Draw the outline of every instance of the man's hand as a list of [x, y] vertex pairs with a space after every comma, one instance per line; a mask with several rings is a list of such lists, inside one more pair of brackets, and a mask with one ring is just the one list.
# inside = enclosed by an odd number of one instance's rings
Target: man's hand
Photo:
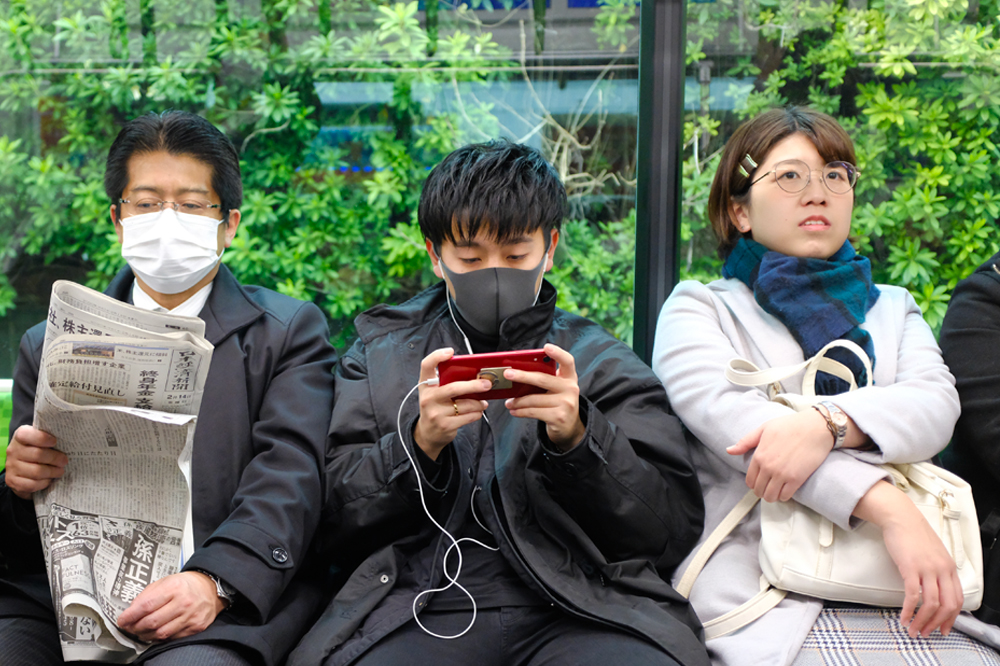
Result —
[[[421, 385], [419, 389], [420, 414], [414, 430], [414, 439], [416, 443], [430, 459], [436, 460], [444, 448], [453, 441], [459, 428], [479, 420], [488, 405], [486, 401], [467, 399], [455, 400], [457, 396], [484, 392], [491, 388], [491, 383], [483, 378], [467, 381], [455, 382], [442, 386]], [[421, 361], [420, 382], [435, 379], [438, 364], [454, 356], [454, 350], [450, 348], [435, 350]]]
[[741, 455], [755, 448], [746, 476], [746, 484], [759, 497], [768, 502], [789, 500], [814, 471], [821, 465], [833, 448], [834, 441], [822, 415], [813, 408], [772, 419], [742, 438], [726, 452], [732, 455]]
[[544, 346], [544, 351], [559, 364], [555, 375], [510, 369], [505, 370], [504, 375], [507, 379], [545, 389], [546, 393], [528, 395], [507, 400], [505, 404], [512, 416], [523, 418], [533, 418], [546, 423], [546, 432], [551, 442], [563, 452], [569, 451], [581, 442], [586, 431], [579, 414], [579, 389], [574, 357], [568, 352], [551, 343]]
[[217, 594], [215, 583], [204, 573], [189, 571], [167, 576], [148, 585], [119, 616], [117, 622], [121, 629], [146, 641], [159, 641], [190, 636], [205, 630], [225, 608], [226, 604]]
[[30, 499], [33, 493], [47, 488], [54, 479], [62, 477], [68, 460], [67, 456], [56, 449], [56, 440], [52, 435], [31, 426], [21, 426], [15, 432], [6, 450], [6, 485], [21, 499]]

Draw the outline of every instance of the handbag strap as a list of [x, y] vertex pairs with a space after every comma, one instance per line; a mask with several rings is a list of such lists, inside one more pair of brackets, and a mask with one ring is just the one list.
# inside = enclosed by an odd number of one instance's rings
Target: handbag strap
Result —
[[756, 505], [759, 499], [752, 490], [746, 493], [737, 504], [726, 516], [701, 545], [678, 582], [675, 588], [683, 597], [688, 598], [695, 581], [709, 559], [720, 544]]
[[[746, 493], [737, 504], [726, 516], [703, 543], [674, 588], [687, 599], [695, 581], [711, 556], [721, 543], [758, 503], [759, 499], [752, 490]], [[706, 640], [720, 637], [737, 630], [754, 621], [779, 603], [786, 595], [785, 591], [772, 587], [762, 574], [761, 579], [761, 590], [753, 597], [743, 604], [719, 617], [703, 622]]]
[[850, 384], [850, 391], [858, 388], [853, 372], [843, 364], [824, 355], [833, 348], [843, 348], [853, 353], [858, 357], [866, 371], [867, 387], [872, 381], [872, 367], [869, 357], [860, 346], [849, 340], [837, 339], [830, 342], [812, 357], [798, 364], [761, 370], [750, 361], [740, 358], [732, 359], [725, 369], [725, 376], [732, 383], [742, 386], [755, 386], [768, 385], [768, 394], [771, 398], [782, 391], [780, 381], [805, 370], [801, 394], [810, 397], [815, 395], [815, 379], [817, 372], [822, 371], [836, 376]]
[[814, 357], [796, 365], [761, 370], [752, 362], [740, 358], [732, 359], [725, 370], [725, 376], [731, 383], [742, 386], [756, 386], [767, 385], [767, 392], [769, 399], [774, 400], [779, 396], [795, 395], [784, 392], [780, 381], [805, 369], [801, 396], [811, 405], [815, 400], [815, 377], [818, 370], [836, 376], [849, 384], [849, 390], [856, 390], [857, 384], [853, 372], [845, 365], [833, 359], [822, 357]]
[[[952, 487], [946, 479], [942, 477], [942, 472], [947, 472], [929, 462], [918, 462], [916, 463], [897, 463], [892, 465], [905, 480], [905, 482], [917, 485], [936, 497], [945, 501], [947, 497], [942, 498], [942, 494], [950, 494]], [[883, 465], [884, 469], [890, 465]]]
[[745, 603], [723, 615], [703, 623], [706, 641], [720, 637], [740, 629], [754, 621], [776, 606], [786, 596], [787, 592], [776, 588], [770, 585], [766, 578], [762, 575], [760, 580], [761, 590], [753, 597]]

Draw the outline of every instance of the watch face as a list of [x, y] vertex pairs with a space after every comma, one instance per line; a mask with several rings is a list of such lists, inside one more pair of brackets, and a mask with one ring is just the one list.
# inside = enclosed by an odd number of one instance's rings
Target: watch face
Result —
[[848, 420], [846, 414], [842, 412], [838, 411], [831, 415], [833, 423], [839, 428], [846, 427]]

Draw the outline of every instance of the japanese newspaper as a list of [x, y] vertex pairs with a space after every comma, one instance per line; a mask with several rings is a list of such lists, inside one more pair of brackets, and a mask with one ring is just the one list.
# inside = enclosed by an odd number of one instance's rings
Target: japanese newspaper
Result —
[[55, 436], [59, 448], [70, 458], [64, 476], [33, 496], [65, 660], [97, 660], [128, 664], [149, 645], [118, 630], [116, 618], [149, 583], [178, 571], [193, 548], [190, 490], [191, 444], [213, 349], [204, 336], [203, 320], [142, 310], [71, 282], [59, 281], [53, 285], [35, 400], [35, 426]]

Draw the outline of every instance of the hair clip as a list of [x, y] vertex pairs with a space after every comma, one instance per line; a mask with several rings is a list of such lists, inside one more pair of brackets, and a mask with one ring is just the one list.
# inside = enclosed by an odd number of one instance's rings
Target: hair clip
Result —
[[[759, 165], [753, 160], [749, 154], [746, 154], [741, 163], [739, 169], [740, 173], [745, 177], [749, 178], [750, 174], [749, 172], [755, 170]], [[749, 171], [747, 169], [745, 165], [749, 166]]]

